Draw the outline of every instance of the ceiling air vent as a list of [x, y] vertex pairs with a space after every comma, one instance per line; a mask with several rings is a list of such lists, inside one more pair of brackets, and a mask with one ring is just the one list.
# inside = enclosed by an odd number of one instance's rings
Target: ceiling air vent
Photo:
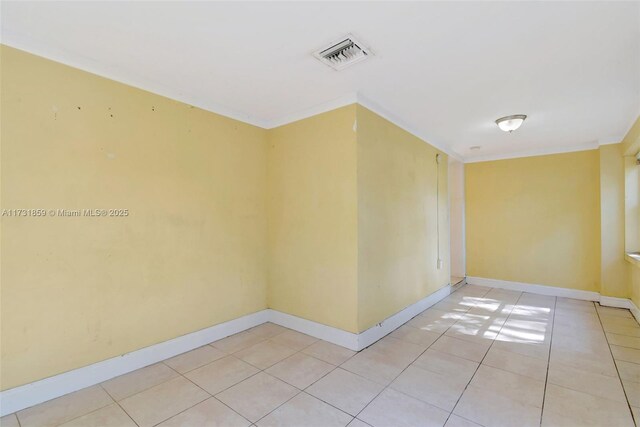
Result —
[[322, 62], [336, 70], [341, 70], [351, 65], [366, 59], [371, 55], [371, 52], [366, 48], [352, 36], [348, 35], [343, 39], [332, 44], [328, 47], [318, 50], [312, 55]]

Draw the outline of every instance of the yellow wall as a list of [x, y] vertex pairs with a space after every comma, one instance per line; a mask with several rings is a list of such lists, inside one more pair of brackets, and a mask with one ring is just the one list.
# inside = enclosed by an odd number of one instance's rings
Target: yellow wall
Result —
[[465, 164], [467, 275], [472, 276], [595, 291], [600, 292], [600, 239], [599, 154], [598, 149], [580, 152]]
[[622, 141], [624, 154], [630, 156], [634, 156], [640, 149], [640, 115], [634, 123]]
[[629, 266], [624, 257], [625, 249], [625, 208], [624, 185], [624, 167], [623, 148], [622, 144], [612, 144], [599, 147], [600, 169], [601, 245], [601, 294], [608, 296], [624, 298], [629, 297]]
[[[636, 165], [635, 156], [640, 150], [640, 117], [638, 117], [622, 142], [622, 151], [624, 155], [625, 193], [625, 251], [640, 251], [640, 166]], [[640, 307], [640, 266], [636, 263], [628, 263], [629, 275], [628, 285], [630, 288], [631, 297], [636, 306]]]
[[440, 248], [444, 266], [436, 271], [435, 180], [435, 149], [360, 106], [352, 105], [267, 131], [4, 46], [1, 50], [1, 204], [3, 209], [129, 209], [128, 217], [2, 217], [1, 326], [1, 389], [7, 389], [113, 357], [269, 307], [351, 332], [360, 332], [440, 288], [448, 282], [447, 158], [443, 155], [440, 172]]
[[80, 209], [85, 208], [127, 208], [131, 214], [125, 218], [14, 218], [2, 217], [1, 319], [2, 323], [2, 389], [10, 388], [156, 343], [266, 308], [266, 195], [267, 159], [266, 131], [10, 48], [2, 47], [1, 106], [2, 208]]
[[368, 328], [434, 292], [449, 283], [449, 236], [447, 178], [447, 155], [442, 155], [439, 169], [440, 201], [440, 255], [444, 262], [443, 269], [437, 270], [436, 187], [437, 171], [435, 158], [438, 150], [363, 107], [357, 107], [358, 149], [358, 324], [360, 332]]
[[268, 169], [269, 181], [269, 307], [307, 319], [357, 333], [357, 207], [355, 105], [351, 105], [277, 128], [269, 131]]

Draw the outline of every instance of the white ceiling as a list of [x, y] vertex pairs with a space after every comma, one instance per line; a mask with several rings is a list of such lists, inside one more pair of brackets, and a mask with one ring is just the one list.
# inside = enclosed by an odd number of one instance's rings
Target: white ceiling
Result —
[[[86, 70], [219, 113], [268, 128], [358, 99], [427, 141], [467, 161], [582, 149], [620, 140], [640, 112], [640, 2], [255, 2], [2, 2], [2, 42]], [[374, 57], [337, 73], [312, 57], [311, 52], [351, 32], [375, 53]], [[512, 114], [530, 115], [520, 130], [510, 134], [502, 133], [493, 122], [496, 118]], [[469, 147], [478, 145], [483, 149], [470, 151]]]

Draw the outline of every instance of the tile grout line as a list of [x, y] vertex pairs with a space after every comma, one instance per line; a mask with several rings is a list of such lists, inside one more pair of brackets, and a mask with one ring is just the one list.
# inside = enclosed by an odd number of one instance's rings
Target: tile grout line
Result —
[[[447, 418], [446, 423], [454, 413], [455, 409], [459, 403], [459, 402], [471, 383], [473, 379], [482, 365], [483, 362], [495, 342], [495, 338], [493, 338], [488, 348], [484, 355], [478, 364], [473, 374], [470, 378], [462, 392], [456, 401]], [[525, 293], [521, 292], [506, 318], [505, 322], [503, 322], [499, 330], [496, 335], [496, 339], [497, 338], [507, 322], [513, 311], [522, 297]], [[489, 293], [491, 289], [497, 289], [495, 288], [491, 288], [483, 297]], [[477, 421], [469, 420], [477, 424], [479, 424]], [[457, 414], [454, 415], [458, 416]]]
[[[319, 338], [317, 341], [299, 350], [295, 353], [267, 368], [268, 369], [296, 354], [300, 353], [304, 355], [329, 364], [334, 367], [330, 371], [326, 373], [303, 389], [300, 389], [292, 384], [287, 383], [286, 381], [272, 375], [267, 372], [265, 374], [269, 375], [299, 390], [299, 392], [295, 395], [256, 421], [256, 423], [266, 417], [297, 396], [303, 393], [328, 405], [351, 417], [350, 424], [356, 417], [329, 403], [305, 391], [306, 390], [313, 385], [324, 378], [332, 372], [339, 368], [342, 365], [335, 365], [303, 352], [306, 348], [307, 349], [319, 341], [324, 341]], [[355, 354], [351, 355], [348, 359], [341, 363], [341, 364], [345, 363], [360, 352], [355, 352]]]
[[[214, 346], [212, 344], [218, 340], [205, 344], [217, 349], [226, 354], [225, 356], [193, 369], [184, 372], [184, 374], [175, 370], [179, 375], [209, 395], [209, 397], [183, 410], [154, 425], [156, 426], [189, 410], [203, 402], [212, 398], [228, 408], [239, 416], [244, 419], [252, 425], [255, 423], [248, 419], [215, 396], [263, 372], [268, 375], [264, 370], [236, 356], [234, 354], [252, 347], [258, 344], [264, 343], [272, 338], [288, 331], [286, 330], [265, 338], [254, 333], [252, 334], [264, 339], [256, 343], [245, 348], [239, 349], [231, 354], [224, 350]], [[184, 375], [195, 370], [211, 364], [225, 357], [229, 357], [230, 356], [259, 370], [251, 375], [224, 389], [215, 394], [212, 394]], [[302, 350], [299, 350], [289, 356], [290, 357], [300, 352]], [[159, 363], [163, 363], [171, 369], [174, 369], [162, 362]], [[248, 332], [252, 332], [249, 328]], [[189, 352], [185, 352], [184, 354]], [[272, 365], [268, 367], [274, 366]]]
[[[298, 393], [297, 393], [291, 398], [254, 422], [245, 417], [230, 406], [215, 396], [261, 373], [272, 376], [265, 371], [271, 367], [292, 356], [299, 353], [308, 347], [296, 351], [289, 356], [271, 365], [265, 369], [262, 369], [234, 355], [236, 353], [247, 349], [253, 347], [253, 345], [246, 348], [237, 350], [236, 352], [229, 355], [259, 370], [248, 377], [243, 379], [211, 396], [218, 401], [249, 422], [252, 426], [259, 421], [299, 394], [301, 392], [298, 388]], [[266, 338], [254, 345], [263, 343], [274, 337], [289, 331], [289, 328], [284, 328], [288, 331], [283, 331]], [[296, 387], [283, 381], [276, 377], [275, 378], [297, 389]], [[195, 382], [194, 384], [199, 387]]]
[[[230, 356], [247, 364], [257, 369], [257, 372], [230, 386], [222, 390], [217, 394], [221, 393], [230, 388], [254, 376], [263, 371], [263, 370], [235, 356], [234, 353], [229, 353], [222, 349], [216, 347], [212, 345], [212, 343], [208, 343], [200, 347], [210, 346], [223, 352], [226, 355], [196, 368], [181, 373], [165, 363], [166, 359], [157, 363], [161, 363], [178, 374], [178, 376], [185, 379], [206, 393], [209, 397], [192, 405], [177, 413], [176, 413], [154, 425], [155, 426], [175, 417], [189, 410], [212, 397], [238, 415], [252, 424], [251, 421], [223, 402], [188, 378], [185, 374], [201, 368], [217, 361], [225, 357], [229, 357]], [[153, 386], [147, 388], [124, 398], [123, 400], [149, 390], [155, 387], [166, 383], [173, 379], [169, 379]], [[139, 426], [120, 404], [117, 400], [113, 398], [101, 384], [99, 384], [107, 393], [123, 410], [133, 421], [138, 426]], [[270, 337], [265, 338], [252, 345], [257, 345], [287, 331], [283, 331]], [[237, 350], [235, 353], [242, 351], [253, 346], [251, 346]], [[185, 352], [184, 354], [189, 353]]]
[[251, 424], [254, 425], [258, 422], [265, 418], [300, 394], [304, 392], [304, 391], [293, 385], [288, 383], [285, 381], [266, 372], [266, 369], [268, 369], [296, 354], [300, 353], [304, 354], [306, 353], [302, 353], [303, 350], [309, 347], [314, 344], [310, 344], [310, 345], [303, 348], [297, 351], [291, 355], [277, 362], [272, 365], [261, 371], [270, 376], [290, 386], [295, 388], [298, 392], [284, 402], [277, 406], [266, 414]]
[[[375, 400], [386, 390], [387, 390], [394, 381], [410, 366], [420, 357], [438, 340], [454, 325], [456, 324], [458, 320], [448, 327], [445, 331], [441, 333], [439, 337], [425, 349], [397, 375], [378, 393], [363, 407], [363, 409], [358, 412], [355, 417], [356, 418]], [[422, 402], [441, 410], [443, 409], [430, 403]], [[480, 298], [482, 298], [492, 290], [489, 288]], [[448, 420], [452, 412], [451, 410], [445, 421], [445, 425]], [[460, 287], [456, 292], [462, 289], [464, 287]], [[406, 395], [404, 392], [400, 394]], [[422, 312], [429, 310], [429, 308]], [[472, 306], [475, 307], [476, 303]], [[465, 312], [466, 314], [470, 309]], [[391, 389], [395, 391], [397, 390]], [[414, 397], [410, 396], [414, 399]], [[416, 315], [419, 316], [420, 314]]]
[[[238, 357], [234, 356], [238, 359], [260, 370], [254, 374], [223, 390], [216, 394], [216, 395], [221, 393], [250, 378], [262, 372], [290, 386], [295, 388], [298, 392], [293, 396], [282, 403], [254, 422], [247, 419], [253, 426], [254, 424], [265, 418], [278, 409], [302, 393], [304, 393], [323, 402], [348, 415], [349, 416], [353, 417], [352, 415], [347, 413], [342, 410], [307, 393], [304, 390], [319, 381], [327, 375], [332, 372], [339, 367], [333, 364], [317, 358], [311, 355], [302, 352], [307, 349], [319, 341], [323, 341], [324, 340], [317, 339], [315, 342], [298, 350], [288, 347], [296, 351], [290, 355], [264, 369], [262, 369]], [[304, 355], [328, 364], [334, 367], [333, 369], [322, 376], [304, 389], [300, 389], [294, 385], [289, 383], [284, 380], [272, 375], [265, 371], [268, 369], [297, 354], [302, 354]], [[261, 343], [270, 339], [285, 332], [294, 331], [288, 328], [284, 328], [287, 330], [266, 339], [260, 342]], [[213, 397], [217, 400], [237, 413], [237, 412], [223, 402], [214, 395]], [[298, 332], [299, 333], [305, 335], [304, 333]], [[238, 352], [243, 350], [241, 348]], [[349, 359], [352, 357], [354, 356], [350, 356]], [[243, 416], [244, 420], [246, 418]]]
[[[324, 375], [317, 380], [312, 383], [304, 389], [302, 391], [307, 394], [340, 411], [352, 417], [351, 423], [353, 419], [357, 419], [365, 424], [370, 425], [356, 417], [374, 400], [385, 390], [390, 386], [388, 385], [384, 385], [361, 375], [358, 373], [352, 372], [342, 367], [346, 363], [351, 359], [365, 350], [373, 346], [375, 343], [374, 343], [369, 346], [357, 352], [338, 365], [331, 365], [335, 366], [334, 369]], [[326, 401], [319, 397], [313, 395], [305, 391], [324, 378], [332, 372], [333, 372], [338, 368], [342, 370], [365, 380], [384, 387], [383, 389], [370, 400], [365, 407], [354, 416], [335, 406], [331, 403]], [[401, 325], [397, 328], [390, 332], [379, 340], [375, 342], [381, 341], [380, 340], [391, 335], [394, 331], [407, 324], [416, 317], [420, 316], [424, 312], [433, 308], [429, 307], [422, 312], [418, 314]], [[402, 374], [409, 366], [430, 348], [433, 343], [431, 343], [412, 362], [398, 374], [398, 376]], [[400, 339], [398, 340], [415, 345], [420, 345], [415, 343]], [[435, 341], [445, 334], [443, 331]], [[439, 409], [443, 409], [436, 406], [426, 402], [424, 402]], [[453, 292], [455, 293], [463, 288], [461, 287]], [[407, 394], [397, 391], [400, 393], [405, 395]], [[395, 380], [394, 378], [389, 384]], [[491, 290], [489, 289], [487, 293]]]
[[[251, 421], [218, 399], [212, 394], [205, 390], [197, 384], [182, 374], [179, 374], [184, 378], [209, 395], [209, 397], [181, 411], [158, 423], [154, 425], [156, 426], [159, 424], [169, 420], [185, 412], [206, 401], [212, 398], [228, 408], [242, 418], [251, 423]], [[254, 376], [260, 372], [258, 372], [242, 380], [241, 382]], [[223, 392], [223, 390], [219, 392]]]
[[[164, 362], [172, 358], [157, 362], [162, 364], [177, 373], [177, 376], [150, 387], [148, 387], [122, 399], [123, 400], [141, 393], [168, 382], [175, 378], [182, 377], [206, 393], [208, 397], [185, 409], [159, 422], [162, 423], [179, 415], [207, 400], [213, 397], [214, 399], [230, 409], [244, 419], [253, 424], [254, 424], [263, 419], [302, 393], [317, 399], [347, 415], [353, 419], [357, 418], [368, 406], [386, 390], [390, 388], [392, 383], [410, 366], [428, 350], [432, 347], [433, 344], [446, 334], [446, 332], [465, 318], [465, 317], [472, 309], [477, 308], [481, 301], [479, 301], [472, 304], [471, 307], [464, 312], [461, 318], [456, 320], [453, 324], [448, 327], [431, 343], [423, 350], [397, 375], [387, 384], [382, 384], [365, 377], [357, 373], [352, 372], [341, 367], [360, 352], [356, 352], [338, 365], [333, 364], [306, 353], [304, 351], [316, 343], [323, 340], [317, 340], [313, 343], [299, 349], [288, 346], [284, 344], [275, 343], [295, 351], [291, 354], [264, 369], [262, 369], [234, 355], [256, 345], [271, 341], [276, 337], [284, 333], [291, 331], [289, 328], [284, 328], [285, 330], [270, 336], [264, 337], [254, 333], [253, 334], [260, 338], [260, 341], [256, 342], [248, 347], [239, 349], [233, 353], [229, 353], [213, 345], [217, 340], [213, 342], [205, 344], [200, 347], [209, 346], [222, 351], [225, 355], [219, 358], [205, 364], [181, 373]], [[298, 391], [293, 396], [278, 406], [256, 421], [252, 422], [216, 397], [219, 394], [245, 381], [262, 372], [278, 380], [295, 388]], [[317, 397], [312, 395], [305, 390], [339, 368], [344, 369], [348, 372], [359, 377], [378, 384], [382, 386], [382, 390], [367, 403], [367, 405], [354, 416]], [[227, 357], [230, 356], [251, 366], [257, 369], [257, 372], [216, 393], [216, 395], [211, 394], [187, 377], [186, 374], [216, 362], [224, 357]], [[267, 372], [266, 371], [272, 367], [300, 353], [313, 359], [319, 360], [332, 366], [332, 369], [303, 389], [301, 389]], [[483, 361], [486, 357], [496, 339], [493, 338], [482, 359], [478, 364], [478, 367], [470, 379], [455, 405], [448, 415], [447, 420], [448, 421], [459, 401], [477, 372]], [[112, 400], [112, 401], [118, 405], [132, 421], [136, 425], [138, 425], [134, 419], [129, 414], [111, 394], [100, 383], [98, 384]], [[500, 334], [508, 320], [512, 315], [515, 308], [522, 297], [525, 293], [521, 292], [519, 297], [507, 316], [506, 320], [501, 325], [497, 333]], [[110, 404], [66, 421], [64, 422], [68, 422], [103, 409], [111, 404]], [[480, 296], [469, 295], [475, 299], [482, 299], [495, 288], [488, 288], [487, 291]], [[398, 338], [393, 338], [404, 342], [419, 345], [421, 345], [410, 341]], [[416, 398], [398, 390], [391, 389], [406, 396], [416, 399]], [[443, 409], [433, 404], [417, 399], [435, 408]], [[429, 307], [421, 313], [421, 314], [431, 309], [438, 311], [440, 310]], [[21, 425], [20, 421], [16, 412], [15, 414], [18, 424]], [[414, 318], [408, 321], [399, 326], [400, 327], [405, 325]], [[392, 331], [383, 338], [390, 336], [394, 332]], [[462, 287], [450, 295], [464, 288]], [[450, 337], [460, 340], [462, 339], [455, 337]], [[549, 367], [547, 363], [547, 376]], [[545, 381], [545, 393], [546, 391], [546, 379]], [[555, 319], [555, 313], [554, 311], [553, 319]], [[552, 332], [553, 330], [553, 321], [552, 323]], [[544, 394], [543, 396], [543, 405], [544, 403]], [[468, 342], [473, 342], [471, 341], [462, 340]], [[420, 315], [420, 314], [413, 317], [421, 316]], [[370, 348], [374, 344], [366, 348]], [[251, 333], [251, 330], [246, 331]], [[557, 297], [554, 301], [557, 301]], [[435, 351], [441, 351], [437, 350], [432, 350]], [[512, 371], [504, 371], [508, 372]]]
[[109, 395], [118, 407], [120, 407], [125, 414], [130, 418], [135, 425], [139, 427], [139, 425], [127, 411], [120, 405], [119, 401], [116, 400], [102, 385], [102, 383], [97, 384]]
[[596, 312], [600, 325], [605, 336], [605, 340], [606, 340], [609, 351], [614, 363], [616, 370], [618, 379], [622, 388], [632, 419], [632, 420], [636, 426], [638, 422], [635, 418], [634, 413], [625, 388], [621, 378], [616, 359], [613, 354], [606, 331], [605, 332], [604, 327], [599, 311], [596, 306]]
[[[187, 378], [181, 373], [172, 368], [164, 363], [164, 361], [161, 361], [162, 364], [173, 370], [178, 374], [178, 377], [172, 378], [138, 392], [126, 397], [120, 400], [124, 400], [149, 390], [155, 387], [168, 383], [168, 382], [181, 377], [185, 379], [196, 386], [204, 391], [209, 397], [202, 400], [177, 413], [172, 415], [167, 418], [162, 420], [152, 426], [156, 426], [184, 412], [213, 397], [212, 395]], [[139, 425], [127, 411], [120, 404], [117, 400], [112, 397], [112, 398], [125, 412], [133, 421], [138, 427]], [[105, 392], [109, 393], [105, 388]]]
[[[133, 419], [119, 404], [108, 392], [107, 390], [102, 387], [101, 383], [94, 385], [99, 387], [108, 395], [112, 402], [108, 404], [77, 416], [64, 421], [62, 425], [78, 419], [87, 415], [89, 415], [101, 410], [113, 404], [115, 404], [119, 406], [131, 420], [136, 426], [140, 426]], [[16, 411], [14, 414], [18, 422], [19, 426], [21, 426], [20, 421]], [[78, 391], [85, 390], [86, 388], [78, 390]], [[92, 387], [94, 386], [89, 386]], [[24, 408], [27, 409], [29, 408]]]
[[[259, 421], [263, 419], [279, 408], [284, 405], [297, 396], [302, 393], [304, 393], [319, 400], [352, 417], [352, 415], [347, 413], [342, 410], [307, 393], [304, 390], [319, 381], [327, 375], [332, 372], [339, 367], [339, 365], [335, 365], [303, 352], [303, 351], [307, 349], [316, 343], [324, 340], [317, 339], [316, 341], [298, 350], [291, 347], [288, 347], [296, 351], [295, 352], [281, 360], [275, 363], [264, 369], [262, 369], [234, 355], [236, 353], [247, 349], [248, 348], [252, 347], [252, 346], [242, 349], [240, 349], [233, 353], [228, 353], [228, 356], [231, 356], [259, 370], [259, 371], [244, 379], [211, 396], [224, 405], [228, 407], [236, 413], [241, 416], [253, 425]], [[299, 391], [293, 396], [254, 422], [250, 421], [245, 417], [240, 414], [228, 405], [216, 397], [217, 395], [254, 376], [262, 372], [294, 388]], [[334, 367], [333, 369], [322, 376], [304, 389], [300, 389], [292, 384], [289, 383], [265, 371], [266, 370], [291, 357], [299, 353], [312, 358], [328, 364]], [[308, 335], [291, 329], [290, 328], [282, 327], [286, 330], [268, 337], [257, 343], [253, 345], [256, 345], [262, 343], [271, 339], [274, 337], [284, 333], [292, 331], [297, 332], [304, 335]], [[353, 355], [349, 357], [349, 359], [354, 356]], [[213, 345], [211, 343], [207, 345]], [[219, 349], [223, 351], [225, 350]], [[216, 361], [210, 362], [212, 363]]]
[[557, 297], [554, 297], [554, 304], [552, 321], [550, 337], [549, 350], [547, 360], [547, 366], [545, 378], [542, 405], [540, 415], [540, 421], [539, 425], [542, 426], [542, 422], [544, 413], [544, 409], [546, 397], [546, 392], [548, 383], [550, 364], [550, 358], [552, 349], [553, 341], [553, 335], [555, 323], [555, 319], [557, 303]]

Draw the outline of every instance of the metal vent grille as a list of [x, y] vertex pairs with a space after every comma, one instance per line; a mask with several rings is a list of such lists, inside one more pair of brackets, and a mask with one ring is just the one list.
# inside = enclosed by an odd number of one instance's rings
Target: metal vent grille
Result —
[[323, 48], [315, 52], [313, 56], [330, 67], [336, 70], [340, 70], [368, 58], [372, 53], [360, 43], [352, 36], [348, 34], [348, 36], [332, 44], [328, 47]]

